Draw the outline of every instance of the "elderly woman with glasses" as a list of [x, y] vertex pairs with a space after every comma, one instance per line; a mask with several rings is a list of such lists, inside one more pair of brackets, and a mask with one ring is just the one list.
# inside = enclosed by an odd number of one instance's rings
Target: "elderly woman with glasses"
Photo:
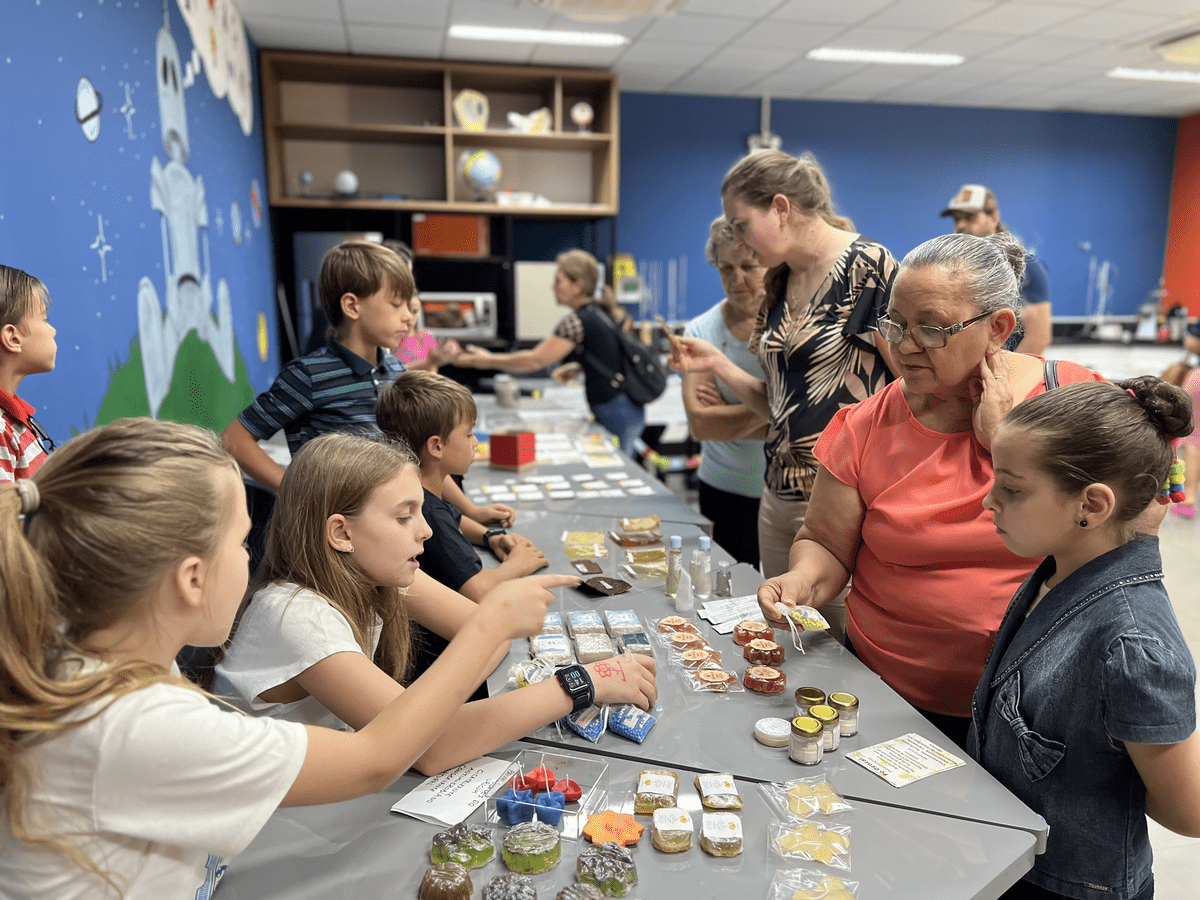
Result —
[[[790, 547], [806, 513], [818, 465], [811, 449], [836, 410], [870, 396], [891, 380], [885, 343], [876, 332], [876, 322], [887, 306], [897, 263], [885, 247], [857, 232], [850, 221], [834, 212], [829, 182], [812, 155], [794, 156], [769, 149], [744, 157], [725, 175], [720, 196], [734, 239], [744, 243], [767, 269], [764, 298], [750, 335], [749, 348], [762, 367], [762, 379], [742, 370], [711, 343], [697, 338], [681, 338], [675, 366], [687, 372], [711, 372], [751, 410], [767, 419], [765, 485], [760, 501], [758, 527], [762, 572], [769, 577], [786, 572]], [[834, 603], [827, 617], [839, 635], [841, 623]]]
[[1006, 351], [1002, 348], [1018, 322], [1024, 253], [1017, 239], [1003, 233], [984, 238], [963, 234], [941, 236], [918, 246], [902, 261], [879, 332], [890, 344], [901, 378], [872, 397], [835, 415], [813, 450], [820, 464], [807, 517], [790, 552], [791, 571], [760, 586], [759, 604], [770, 619], [781, 622], [779, 604], [821, 607], [853, 580], [845, 604], [848, 617], [846, 644], [874, 671], [953, 740], [965, 742], [972, 695], [1007, 603], [1038, 561], [1019, 557], [1006, 549], [981, 501], [993, 483], [990, 438], [1001, 417], [1016, 403], [1060, 383], [1104, 379], [1081, 366]]

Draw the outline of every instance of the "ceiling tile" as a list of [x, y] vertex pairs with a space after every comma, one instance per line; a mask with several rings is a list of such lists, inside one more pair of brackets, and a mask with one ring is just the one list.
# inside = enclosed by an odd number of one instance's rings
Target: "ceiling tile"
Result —
[[449, 0], [423, 0], [419, 2], [398, 2], [394, 0], [340, 0], [345, 20], [352, 23], [369, 23], [417, 28], [445, 28], [448, 21], [450, 4]]
[[797, 59], [798, 52], [785, 50], [763, 48], [756, 50], [745, 48], [724, 48], [719, 50], [704, 62], [706, 66], [711, 65], [720, 68], [759, 70], [761, 74], [770, 72], [789, 64]]
[[289, 17], [255, 16], [253, 23], [248, 23], [248, 29], [256, 44], [262, 49], [290, 49], [345, 53], [349, 51], [345, 28], [340, 22], [315, 21]]
[[754, 24], [736, 38], [735, 46], [769, 49], [794, 49], [800, 52], [823, 45], [845, 31], [845, 26], [802, 23], [772, 19]]
[[1019, 62], [1029, 65], [1039, 65], [1070, 57], [1096, 49], [1098, 45], [1092, 42], [1038, 35], [1014, 41], [986, 54], [981, 58], [1005, 60]]
[[763, 90], [777, 96], [806, 96], [813, 90], [841, 81], [849, 75], [865, 68], [858, 64], [831, 64], [802, 60], [764, 78], [758, 86]]
[[717, 15], [728, 15], [732, 13], [751, 18], [759, 18], [767, 16], [775, 7], [779, 6], [780, 0], [740, 0], [734, 5], [727, 0], [687, 0], [682, 11], [688, 14]]
[[1116, 40], [1125, 43], [1134, 42], [1147, 35], [1162, 35], [1165, 29], [1168, 34], [1173, 20], [1165, 16], [1152, 16], [1102, 10], [1088, 13], [1046, 30], [1046, 35], [1093, 40]]
[[621, 90], [646, 91], [659, 91], [664, 90], [687, 73], [691, 67], [666, 65], [638, 64], [622, 66], [619, 84]]
[[672, 85], [670, 91], [681, 93], [707, 93], [715, 95], [728, 95], [736, 92], [758, 80], [760, 73], [744, 70], [727, 70], [712, 68], [702, 68], [690, 73]]
[[827, 23], [849, 25], [869, 21], [880, 10], [891, 5], [894, 0], [856, 0], [849, 2], [842, 0], [789, 0], [786, 4], [773, 12], [770, 18], [784, 20], [790, 19], [820, 23]]
[[1027, 3], [1004, 3], [959, 24], [960, 30], [1019, 35], [1033, 34], [1080, 15], [1082, 11], [1077, 7]]
[[588, 67], [595, 68], [610, 68], [624, 49], [624, 47], [582, 47], [551, 44], [539, 44], [534, 47], [530, 63], [542, 65]]
[[714, 46], [720, 45], [742, 32], [749, 24], [747, 20], [725, 16], [700, 16], [680, 14], [656, 20], [643, 34], [645, 40], [659, 42], [693, 43]]
[[619, 66], [623, 69], [626, 64], [670, 64], [695, 66], [712, 53], [712, 48], [696, 44], [640, 41], [625, 49], [619, 60]]
[[992, 0], [954, 0], [948, 3], [944, 0], [902, 0], [875, 13], [864, 23], [876, 27], [920, 28], [940, 31], [990, 10], [997, 4]]
[[506, 5], [488, 2], [484, 0], [452, 0], [449, 20], [450, 24], [462, 24], [530, 28], [543, 28], [548, 26], [553, 16], [538, 10], [514, 9]]
[[465, 40], [447, 37], [445, 41], [444, 59], [515, 63], [527, 63], [532, 52], [532, 48], [529, 44], [510, 42]]
[[378, 24], [352, 24], [348, 28], [351, 52], [356, 54], [394, 56], [407, 56], [423, 58], [437, 58], [441, 56], [446, 35], [444, 29], [390, 27]]
[[952, 30], [929, 36], [905, 49], [916, 52], [952, 53], [964, 56], [969, 59], [986, 53], [1013, 41], [1013, 35], [967, 32], [957, 30]]
[[875, 28], [873, 24], [855, 27], [845, 31], [825, 45], [839, 48], [852, 49], [887, 50], [906, 50], [912, 45], [928, 37], [928, 32], [909, 29], [893, 29]]

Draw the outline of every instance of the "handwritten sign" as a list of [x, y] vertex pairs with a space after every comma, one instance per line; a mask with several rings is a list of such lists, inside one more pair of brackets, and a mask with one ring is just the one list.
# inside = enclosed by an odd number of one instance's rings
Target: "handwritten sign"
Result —
[[480, 757], [441, 774], [428, 778], [391, 807], [391, 811], [412, 817], [430, 824], [448, 826], [460, 823], [485, 801], [504, 778], [512, 765], [510, 761], [488, 757]]

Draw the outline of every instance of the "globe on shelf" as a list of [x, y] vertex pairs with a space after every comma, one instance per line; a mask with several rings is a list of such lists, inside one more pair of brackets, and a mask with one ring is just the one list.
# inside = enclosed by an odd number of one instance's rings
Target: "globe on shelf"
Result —
[[490, 196], [496, 189], [502, 174], [501, 160], [491, 151], [479, 149], [463, 152], [459, 157], [457, 171], [459, 180], [463, 187], [475, 197], [481, 199]]
[[353, 171], [347, 170], [341, 170], [335, 177], [334, 183], [335, 191], [339, 194], [345, 196], [351, 196], [357, 193], [359, 185], [359, 180], [357, 176]]

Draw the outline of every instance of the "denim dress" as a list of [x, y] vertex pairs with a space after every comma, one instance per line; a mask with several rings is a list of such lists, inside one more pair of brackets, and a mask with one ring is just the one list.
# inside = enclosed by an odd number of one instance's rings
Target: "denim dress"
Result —
[[1129, 900], [1150, 883], [1152, 857], [1145, 816], [1145, 787], [1122, 743], [1168, 744], [1183, 741], [1195, 730], [1195, 667], [1164, 590], [1157, 538], [1139, 537], [1085, 564], [1051, 589], [1027, 617], [1027, 613], [1043, 582], [1055, 572], [1054, 558], [1047, 558], [1021, 586], [1005, 614], [973, 701], [968, 750], [986, 769], [1049, 824], [1047, 849], [1025, 878], [1043, 888], [1083, 900]]

